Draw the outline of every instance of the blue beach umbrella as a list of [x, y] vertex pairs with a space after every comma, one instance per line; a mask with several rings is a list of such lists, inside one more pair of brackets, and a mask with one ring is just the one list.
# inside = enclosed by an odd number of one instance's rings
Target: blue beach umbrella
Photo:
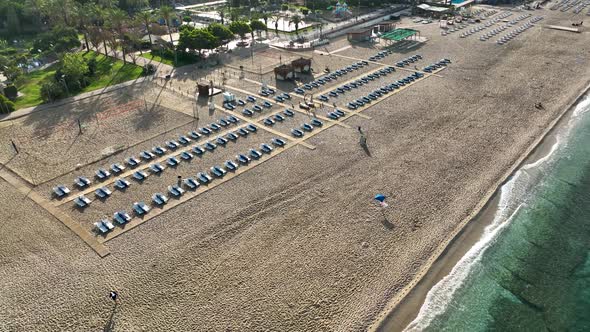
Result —
[[376, 195], [375, 195], [374, 199], [379, 202], [380, 206], [385, 208], [386, 206], [387, 208], [388, 204], [384, 202], [386, 198], [386, 196], [382, 194], [378, 194]]

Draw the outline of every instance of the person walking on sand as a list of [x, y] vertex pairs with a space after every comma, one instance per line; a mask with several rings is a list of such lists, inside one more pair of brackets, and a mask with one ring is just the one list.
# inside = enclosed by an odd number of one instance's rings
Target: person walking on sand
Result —
[[109, 294], [110, 299], [114, 301], [116, 303], [117, 303], [118, 293], [115, 291], [111, 291]]
[[360, 146], [366, 149], [367, 147], [367, 141], [365, 133], [362, 130], [361, 126], [358, 126], [358, 130], [360, 134], [359, 141]]

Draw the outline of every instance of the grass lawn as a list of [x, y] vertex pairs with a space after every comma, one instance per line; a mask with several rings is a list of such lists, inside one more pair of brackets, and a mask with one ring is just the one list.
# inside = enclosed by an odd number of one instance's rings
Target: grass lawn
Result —
[[178, 61], [177, 65], [174, 65], [174, 56], [168, 57], [167, 56], [163, 57], [158, 55], [154, 55], [150, 52], [144, 52], [142, 56], [142, 57], [147, 59], [156, 61], [165, 64], [175, 67], [179, 67], [192, 64], [199, 62], [199, 59], [182, 57], [180, 54], [178, 57]]
[[145, 52], [140, 56], [147, 59], [152, 60], [165, 64], [173, 66], [174, 64], [174, 59], [162, 58], [161, 56], [155, 55], [152, 54], [148, 52]]
[[[89, 59], [96, 56], [97, 63], [96, 74], [90, 78], [89, 85], [84, 88], [76, 94], [92, 91], [141, 77], [143, 71], [141, 67], [129, 63], [124, 65], [123, 61], [92, 52], [84, 53], [84, 58]], [[52, 79], [57, 69], [57, 64], [43, 70], [34, 71], [19, 78], [17, 82], [19, 93], [24, 95], [17, 98], [15, 102], [15, 108], [18, 109], [38, 105], [43, 103], [40, 92], [42, 84]]]

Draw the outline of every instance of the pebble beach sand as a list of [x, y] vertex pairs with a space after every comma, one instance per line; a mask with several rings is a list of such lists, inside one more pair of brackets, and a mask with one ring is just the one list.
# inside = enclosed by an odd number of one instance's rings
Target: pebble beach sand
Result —
[[[422, 271], [431, 256], [464, 219], [468, 217], [522, 155], [587, 84], [590, 76], [590, 36], [587, 30], [577, 33], [543, 29], [544, 24], [570, 25], [567, 13], [539, 10], [532, 14], [545, 16], [545, 20], [506, 45], [480, 41], [475, 37], [441, 36], [436, 23], [419, 28], [429, 42], [410, 52], [423, 55], [422, 67], [443, 57], [453, 61], [439, 76], [429, 77], [362, 112], [372, 119], [353, 117], [344, 122], [351, 127], [334, 126], [306, 141], [317, 149], [313, 150], [299, 145], [105, 243], [111, 253], [102, 259], [57, 219], [0, 178], [0, 331], [364, 331], [375, 325], [390, 301]], [[146, 138], [178, 127], [185, 131], [191, 116], [164, 109], [174, 107], [173, 96], [163, 100], [155, 121], [146, 125]], [[54, 172], [50, 163], [44, 173], [33, 176], [44, 184], [34, 189], [46, 196], [56, 177], [73, 170], [74, 160], [66, 171]], [[150, 182], [141, 190], [132, 189], [128, 198], [113, 196], [110, 204], [129, 203], [140, 198], [147, 200], [158, 187]], [[88, 229], [101, 214], [97, 204], [85, 212], [65, 211]], [[370, 57], [377, 49], [359, 45], [336, 52], [332, 57]], [[111, 130], [120, 144], [138, 144], [125, 122]], [[371, 198], [377, 193], [387, 194], [389, 206], [384, 215]], [[368, 137], [368, 154], [358, 146], [357, 126], [362, 126]], [[247, 139], [257, 145], [273, 136], [265, 132]], [[10, 149], [0, 148], [2, 166], [10, 160]], [[119, 292], [119, 303], [115, 308], [108, 295], [112, 289]], [[408, 55], [395, 54], [384, 60], [389, 66]], [[364, 90], [350, 93], [351, 101], [369, 92]], [[39, 122], [21, 122], [26, 132]], [[0, 124], [2, 144], [10, 137]], [[339, 39], [331, 49], [341, 49], [346, 40]], [[317, 66], [324, 67], [329, 61], [322, 59]], [[174, 177], [166, 173], [167, 181], [174, 182]], [[392, 77], [402, 77], [399, 69]], [[83, 163], [94, 162], [89, 156]]]

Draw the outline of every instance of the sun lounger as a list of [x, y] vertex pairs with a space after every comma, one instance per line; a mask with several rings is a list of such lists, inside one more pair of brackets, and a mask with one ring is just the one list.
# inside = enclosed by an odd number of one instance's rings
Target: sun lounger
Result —
[[199, 130], [202, 134], [206, 135], [210, 135], [211, 134], [211, 130], [209, 128], [203, 127], [201, 128], [199, 128]]
[[219, 119], [218, 122], [218, 124], [223, 127], [225, 127], [229, 125], [229, 122], [222, 118], [223, 119]]
[[319, 119], [315, 119], [315, 118], [311, 120], [311, 124], [316, 127], [321, 127], [323, 125], [323, 121], [322, 123]]
[[204, 145], [205, 149], [210, 150], [208, 151], [213, 151], [216, 147], [216, 145], [210, 142], [206, 142]]
[[189, 152], [185, 151], [180, 154], [180, 155], [183, 160], [187, 161], [193, 158], [193, 155]]
[[211, 123], [209, 126], [209, 128], [215, 131], [218, 131], [222, 128], [215, 123]]
[[267, 118], [265, 119], [264, 119], [263, 123], [268, 126], [272, 126], [275, 122], [271, 118]]
[[239, 163], [244, 165], [249, 163], [252, 160], [249, 157], [243, 154], [238, 154], [237, 156], [236, 154], [236, 159]]
[[251, 132], [255, 132], [257, 131], [257, 127], [255, 125], [251, 124], [250, 124], [246, 126], [246, 129]]
[[82, 208], [84, 208], [88, 206], [91, 202], [92, 201], [83, 195], [81, 195], [74, 199], [75, 204], [79, 207]]
[[115, 187], [121, 190], [122, 190], [130, 186], [130, 182], [125, 179], [124, 179], [120, 178], [122, 179], [117, 179], [115, 182]]
[[137, 180], [138, 181], [142, 181], [146, 179], [148, 175], [144, 172], [140, 170], [133, 173], [133, 178]]
[[250, 149], [249, 152], [250, 157], [252, 157], [254, 159], [258, 159], [263, 156], [262, 155], [261, 153], [254, 149]]
[[224, 164], [225, 168], [229, 171], [234, 171], [239, 167], [233, 161], [229, 160], [227, 160]]
[[273, 149], [268, 144], [263, 143], [260, 147], [262, 152], [269, 154], [271, 153]]
[[114, 229], [114, 225], [108, 220], [106, 219], [104, 219], [101, 221], [104, 226], [110, 231]]
[[197, 175], [197, 177], [198, 181], [204, 184], [206, 184], [210, 182], [212, 180], [210, 176], [207, 174], [203, 172], [199, 172]]
[[106, 187], [101, 187], [96, 190], [95, 193], [96, 196], [102, 199], [104, 199], [110, 196], [113, 193]]
[[205, 151], [199, 146], [194, 146], [192, 150], [195, 154], [199, 156], [203, 154]]
[[91, 182], [90, 180], [83, 176], [78, 176], [74, 181], [76, 185], [80, 188], [83, 188], [88, 186]]
[[152, 195], [152, 201], [157, 205], [161, 206], [167, 203], [168, 199], [166, 196], [160, 193], [156, 193]]
[[157, 174], [161, 173], [164, 169], [164, 167], [158, 163], [154, 164], [153, 164], [149, 167], [151, 171], [155, 174]]
[[306, 123], [305, 123], [300, 127], [304, 130], [309, 132], [313, 130], [313, 128], [310, 124]]
[[192, 190], [194, 190], [198, 188], [200, 184], [193, 179], [191, 178], [186, 178], [188, 179], [184, 179], [184, 184], [189, 188]]
[[113, 220], [122, 225], [131, 220], [131, 216], [127, 213], [124, 211], [119, 211], [114, 213]]
[[241, 136], [247, 136], [249, 133], [246, 129], [242, 128], [241, 128], [236, 132]]
[[63, 197], [70, 193], [70, 189], [63, 185], [59, 185], [53, 188], [53, 190], [54, 194], [58, 197]]
[[167, 164], [172, 167], [174, 167], [178, 165], [180, 163], [178, 159], [174, 157], [171, 157], [167, 159]]
[[254, 113], [250, 110], [246, 108], [242, 110], [242, 114], [246, 116], [253, 116]]
[[133, 167], [137, 166], [140, 162], [139, 160], [134, 157], [130, 157], [126, 159], [126, 163], [130, 166]]
[[185, 191], [185, 190], [176, 185], [171, 185], [173, 186], [168, 186], [168, 190], [172, 196], [173, 195], [175, 197], [179, 197], [183, 195]]
[[262, 111], [262, 107], [258, 106], [259, 105], [254, 105], [253, 108], [254, 111], [260, 112]]
[[299, 138], [304, 136], [302, 135], [304, 135], [302, 131], [298, 129], [292, 129], [291, 132], [293, 136]]
[[94, 225], [98, 231], [102, 234], [104, 234], [108, 232], [109, 230], [103, 223], [102, 219], [101, 221], [97, 222], [94, 223]]
[[238, 139], [238, 137], [235, 133], [231, 132], [227, 134], [226, 133], [226, 138], [230, 140], [234, 141]]
[[98, 169], [95, 173], [97, 178], [101, 180], [105, 180], [107, 178], [111, 175], [110, 172], [106, 171], [107, 170], [100, 168], [102, 169]]
[[145, 214], [150, 211], [150, 208], [143, 202], [136, 202], [133, 204], [133, 208], [135, 212], [139, 215], [141, 215]]
[[159, 146], [157, 146], [152, 148], [152, 152], [158, 155], [163, 155], [167, 151], [166, 149]]
[[271, 142], [273, 142], [271, 143], [278, 147], [282, 147], [286, 145], [286, 142], [283, 140], [279, 138], [273, 138]]
[[182, 135], [180, 136], [179, 137], [178, 142], [183, 145], [186, 145], [190, 143], [191, 141], [191, 139], [183, 135]]
[[150, 159], [154, 158], [154, 154], [150, 153], [152, 152], [146, 151], [144, 151], [140, 153], [140, 157], [144, 159], [145, 160], [152, 160]]
[[220, 145], [225, 146], [227, 144], [228, 140], [221, 136], [219, 136], [216, 138], [216, 142]]
[[115, 163], [111, 165], [111, 171], [116, 174], [121, 172], [125, 170], [125, 167], [117, 163]]
[[234, 123], [234, 124], [239, 122], [239, 119], [232, 115], [231, 115], [227, 117], [227, 121], [231, 122], [229, 123]]
[[187, 134], [191, 137], [191, 138], [195, 140], [199, 139], [201, 135], [195, 131], [192, 131]]
[[211, 174], [219, 178], [223, 177], [226, 173], [227, 172], [218, 166], [214, 166], [210, 168], [210, 170]]
[[178, 142], [174, 141], [168, 141], [165, 143], [168, 148], [172, 150], [176, 149], [180, 146]]

